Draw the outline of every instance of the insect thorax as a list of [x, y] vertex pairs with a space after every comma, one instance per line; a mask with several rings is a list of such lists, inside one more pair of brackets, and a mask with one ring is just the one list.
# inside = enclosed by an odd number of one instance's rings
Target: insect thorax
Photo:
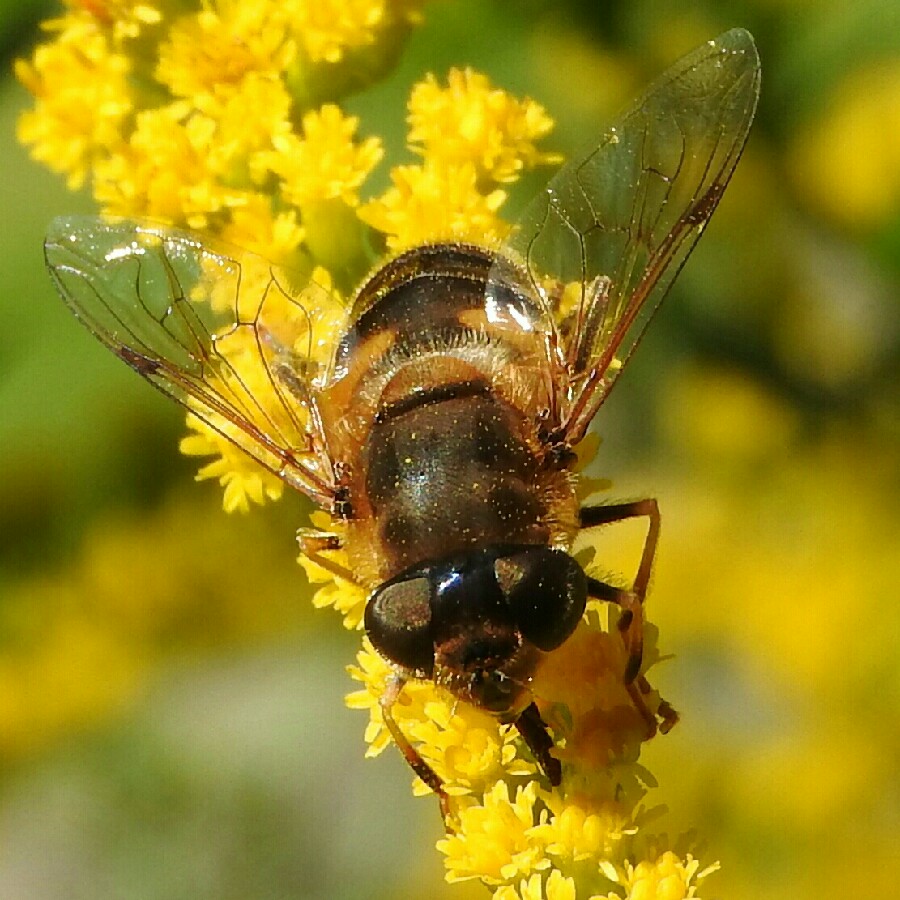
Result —
[[[497, 544], [546, 545], [558, 538], [558, 520], [575, 518], [569, 474], [543, 466], [546, 448], [537, 434], [540, 412], [548, 406], [551, 380], [544, 309], [515, 283], [515, 270], [506, 263], [501, 269], [488, 251], [460, 245], [438, 245], [414, 250], [384, 267], [363, 288], [354, 306], [354, 323], [336, 349], [335, 377], [323, 406], [331, 411], [325, 425], [333, 455], [354, 461], [348, 487], [353, 513], [347, 544], [353, 557], [353, 544], [378, 549], [378, 560], [357, 560], [373, 586], [422, 561]], [[559, 515], [560, 500], [573, 511]]]

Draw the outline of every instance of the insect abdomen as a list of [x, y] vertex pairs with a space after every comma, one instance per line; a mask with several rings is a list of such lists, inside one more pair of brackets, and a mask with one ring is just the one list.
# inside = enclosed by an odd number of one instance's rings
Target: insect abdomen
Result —
[[547, 532], [540, 522], [545, 513], [536, 484], [536, 461], [522, 430], [526, 425], [520, 414], [493, 393], [486, 381], [476, 379], [455, 384], [437, 386], [386, 408], [371, 429], [363, 454], [366, 494], [372, 509], [376, 532], [395, 572], [424, 561], [490, 545], [547, 543]]

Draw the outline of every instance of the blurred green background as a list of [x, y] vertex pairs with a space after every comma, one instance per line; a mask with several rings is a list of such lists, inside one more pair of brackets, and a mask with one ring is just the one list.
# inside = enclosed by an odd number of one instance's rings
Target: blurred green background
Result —
[[[596, 471], [613, 479], [615, 498], [659, 497], [664, 530], [648, 610], [674, 657], [655, 679], [684, 717], [678, 728], [648, 746], [645, 761], [661, 783], [650, 799], [670, 805], [669, 830], [696, 828], [707, 842], [703, 860], [723, 862], [703, 896], [730, 898], [892, 897], [900, 880], [900, 463], [898, 288], [900, 284], [900, 6], [893, 0], [814, 2], [479, 2], [433, 2], [393, 76], [350, 103], [367, 132], [385, 135], [391, 161], [403, 158], [405, 98], [423, 72], [469, 63], [512, 92], [538, 98], [558, 121], [552, 144], [568, 153], [592, 140], [614, 113], [681, 53], [737, 24], [755, 33], [763, 63], [763, 95], [749, 147], [717, 215], [595, 427], [604, 436]], [[195, 463], [178, 456], [181, 415], [80, 330], [54, 295], [40, 257], [42, 234], [52, 216], [92, 208], [28, 158], [14, 140], [15, 120], [30, 98], [7, 73], [0, 96], [2, 274], [0, 286], [0, 896], [5, 900], [96, 898], [367, 898], [485, 896], [480, 887], [445, 887], [433, 842], [442, 832], [435, 804], [409, 798], [409, 776], [398, 753], [363, 761], [363, 716], [343, 708], [356, 641], [330, 612], [312, 612], [292, 537], [305, 509], [295, 498], [244, 517], [223, 515], [216, 486], [191, 484]], [[0, 5], [0, 41], [8, 74], [13, 58], [28, 55], [53, 5], [18, 1]], [[603, 537], [611, 569], [630, 570], [640, 534], [624, 527]], [[541, 186], [540, 173], [517, 188], [513, 206]]]

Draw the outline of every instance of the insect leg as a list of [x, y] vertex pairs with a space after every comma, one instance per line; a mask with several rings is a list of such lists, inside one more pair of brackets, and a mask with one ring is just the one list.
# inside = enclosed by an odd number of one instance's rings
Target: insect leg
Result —
[[301, 553], [314, 563], [335, 576], [355, 584], [357, 580], [351, 571], [345, 567], [322, 555], [323, 552], [339, 550], [344, 546], [340, 535], [324, 532], [311, 528], [299, 528], [296, 537]]
[[657, 501], [651, 498], [619, 504], [582, 507], [579, 512], [581, 528], [586, 529], [637, 517], [648, 517], [649, 525], [638, 570], [630, 591], [622, 591], [597, 581], [597, 590], [606, 591], [606, 594], [591, 594], [599, 599], [615, 602], [622, 607], [623, 612], [619, 622], [619, 628], [629, 653], [629, 660], [626, 668], [625, 681], [629, 685], [637, 678], [641, 666], [643, 643], [643, 616], [642, 607], [648, 586], [660, 530], [660, 516]]
[[[642, 640], [642, 608], [634, 592], [615, 587], [592, 577], [588, 577], [588, 594], [597, 599], [616, 604], [622, 609], [618, 624], [619, 629], [629, 653], [628, 661], [623, 679], [630, 697], [636, 708], [649, 727], [648, 738], [653, 736], [657, 729], [657, 719], [647, 706], [643, 695], [652, 689], [643, 676], [637, 677], [641, 662]], [[638, 635], [637, 645], [629, 641], [629, 633]], [[637, 616], [637, 628], [635, 632], [629, 632], [636, 625], [635, 618]]]
[[416, 775], [438, 796], [443, 820], [448, 831], [453, 831], [449, 797], [444, 789], [442, 780], [426, 762], [405, 736], [393, 716], [392, 710], [407, 680], [402, 675], [396, 673], [387, 680], [385, 691], [379, 699], [383, 720], [393, 740]]
[[618, 605], [622, 611], [617, 624], [618, 629], [628, 652], [628, 659], [622, 680], [627, 684], [632, 684], [639, 674], [642, 661], [643, 641], [643, 613], [641, 604], [634, 592], [615, 587], [592, 577], [588, 577], [588, 594], [597, 599]]
[[554, 745], [535, 703], [533, 701], [520, 715], [515, 724], [532, 754], [552, 786], [558, 786], [561, 782], [561, 765], [559, 760], [549, 754]]
[[631, 590], [622, 589], [588, 576], [588, 594], [594, 598], [617, 604], [622, 610], [618, 625], [629, 655], [623, 679], [634, 705], [648, 724], [652, 736], [657, 728], [665, 734], [678, 722], [678, 713], [668, 702], [660, 698], [655, 714], [648, 708], [645, 697], [653, 692], [652, 686], [640, 672], [643, 646], [643, 606], [659, 536], [660, 516], [657, 502], [654, 498], [626, 503], [582, 508], [579, 513], [581, 528], [590, 528], [638, 517], [646, 516], [650, 522], [637, 574]]

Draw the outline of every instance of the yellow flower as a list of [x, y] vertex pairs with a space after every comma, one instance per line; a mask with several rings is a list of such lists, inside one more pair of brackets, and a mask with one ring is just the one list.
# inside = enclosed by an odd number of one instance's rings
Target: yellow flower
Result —
[[[296, 210], [290, 209], [274, 212], [272, 199], [254, 192], [243, 205], [232, 210], [230, 221], [221, 229], [221, 238], [226, 243], [259, 255], [262, 259], [297, 270], [302, 270], [304, 260], [302, 252], [305, 235], [303, 226], [299, 224], [299, 216]], [[331, 287], [326, 283], [322, 287]]]
[[367, 597], [365, 593], [352, 583], [339, 578], [301, 554], [297, 560], [303, 569], [311, 585], [324, 585], [314, 594], [313, 605], [317, 608], [333, 607], [342, 616], [344, 625], [348, 630], [357, 630], [362, 627], [363, 617]]
[[506, 885], [499, 888], [492, 894], [492, 900], [576, 900], [576, 884], [574, 879], [565, 877], [557, 870], [553, 870], [546, 879], [540, 874], [535, 874], [527, 879], [522, 879], [517, 887]]
[[358, 210], [361, 220], [387, 235], [387, 245], [394, 253], [425, 242], [452, 240], [470, 242], [485, 246], [495, 246], [509, 233], [509, 226], [496, 215], [508, 195], [493, 184], [514, 181], [525, 168], [560, 161], [557, 155], [538, 152], [534, 142], [548, 133], [553, 123], [540, 106], [530, 100], [518, 101], [502, 90], [492, 88], [485, 77], [470, 70], [450, 70], [448, 89], [441, 88], [431, 74], [413, 88], [409, 104], [409, 144], [424, 159], [420, 165], [396, 165], [391, 172], [392, 186]]
[[306, 113], [302, 120], [302, 135], [287, 133], [277, 135], [272, 141], [274, 150], [261, 156], [260, 162], [281, 179], [281, 195], [285, 201], [301, 208], [313, 201], [340, 199], [349, 205], [356, 205], [358, 189], [381, 159], [383, 154], [379, 138], [371, 137], [360, 143], [353, 141], [359, 120], [355, 117], [345, 116], [337, 105], [327, 104], [320, 109]]
[[[448, 792], [458, 795], [482, 791], [507, 776], [534, 774], [534, 765], [517, 759], [517, 743], [513, 730], [501, 729], [495, 718], [471, 706], [456, 704], [429, 686], [424, 687], [432, 696], [424, 705], [422, 718], [410, 723], [405, 730], [409, 738], [418, 743], [424, 759], [448, 786]], [[419, 793], [430, 793], [420, 782]]]
[[564, 799], [555, 795], [548, 797], [547, 802], [551, 815], [545, 823], [537, 828], [536, 832], [545, 843], [548, 854], [556, 858], [576, 862], [588, 860], [608, 859], [618, 852], [619, 845], [627, 836], [635, 833], [637, 829], [631, 818], [613, 803], [603, 804], [575, 794]]
[[180, 451], [187, 456], [214, 456], [213, 460], [200, 468], [196, 476], [197, 480], [217, 479], [224, 489], [223, 505], [226, 512], [248, 512], [252, 503], [260, 505], [267, 500], [279, 500], [283, 493], [284, 483], [261, 467], [222, 436], [212, 431], [202, 422], [190, 416], [187, 425], [197, 432], [183, 437], [179, 444]]
[[544, 849], [534, 835], [534, 827], [540, 816], [537, 800], [537, 783], [533, 781], [518, 789], [511, 795], [509, 786], [501, 780], [484, 797], [482, 803], [461, 808], [458, 831], [438, 841], [438, 849], [445, 854], [448, 882], [455, 882], [477, 877], [489, 885], [498, 885], [549, 867], [551, 863], [544, 853]]
[[[308, 364], [325, 363], [334, 339], [340, 301], [331, 289], [330, 275], [320, 267], [313, 270], [310, 284], [297, 295], [287, 295], [289, 273], [275, 273], [275, 284], [270, 262], [247, 254], [238, 257], [241, 268], [223, 274], [217, 261], [212, 261], [190, 293], [194, 302], [207, 301], [213, 309], [224, 310], [246, 322], [257, 317], [271, 340], [288, 351], [300, 351]], [[304, 408], [278, 399], [285, 390], [258, 352], [257, 333], [244, 327], [218, 335], [214, 350], [225, 364], [206, 375], [208, 384], [218, 384], [225, 394], [240, 398], [248, 421], [260, 431], [274, 435], [298, 454], [304, 452], [304, 426], [309, 412]], [[180, 448], [185, 455], [218, 457], [199, 471], [198, 480], [217, 478], [225, 489], [224, 505], [227, 511], [248, 511], [250, 505], [281, 498], [285, 482], [262, 468], [232, 443], [241, 443], [241, 427], [217, 415], [210, 425], [191, 415], [187, 424], [195, 432], [182, 440]], [[286, 222], [285, 237], [296, 236]], [[259, 298], [265, 296], [265, 304], [260, 307]]]
[[[379, 701], [385, 690], [386, 683], [392, 672], [390, 665], [374, 651], [368, 639], [363, 638], [363, 647], [357, 654], [357, 665], [348, 666], [347, 670], [351, 677], [363, 684], [364, 688], [346, 696], [345, 701], [349, 709], [369, 710], [370, 718], [364, 736], [367, 746], [366, 755], [370, 757], [377, 756], [390, 745], [390, 735], [384, 725]], [[413, 702], [416, 692], [405, 690], [394, 708], [393, 713], [398, 722], [403, 721]]]
[[448, 87], [442, 88], [432, 74], [414, 87], [409, 104], [409, 144], [427, 158], [438, 159], [447, 164], [474, 164], [478, 179], [504, 183], [516, 180], [523, 170], [542, 164], [555, 164], [561, 161], [560, 155], [537, 150], [535, 142], [547, 136], [554, 124], [542, 107], [531, 99], [518, 100], [502, 90], [492, 87], [486, 76], [470, 69], [451, 69], [448, 75]]
[[[301, 554], [297, 560], [304, 570], [311, 585], [323, 585], [313, 594], [313, 603], [317, 608], [332, 607], [342, 615], [344, 626], [350, 630], [357, 630], [362, 628], [364, 612], [367, 596], [363, 590], [352, 582], [340, 577], [307, 557]], [[319, 531], [333, 531], [340, 528], [339, 524], [333, 522], [327, 513], [320, 511], [310, 514], [310, 524]], [[322, 556], [329, 562], [345, 570], [347, 566], [346, 554], [343, 550], [322, 551]], [[373, 663], [372, 670], [379, 672], [379, 683], [383, 689], [384, 683], [387, 673], [379, 659], [370, 659], [366, 657], [361, 659], [361, 665], [365, 666], [367, 662]]]
[[[345, 302], [372, 247], [383, 243], [393, 252], [428, 241], [459, 240], [495, 247], [511, 228], [499, 215], [508, 185], [527, 169], [559, 158], [536, 147], [553, 125], [538, 103], [514, 98], [474, 71], [451, 70], [444, 88], [430, 75], [413, 88], [409, 103], [409, 145], [421, 160], [392, 167], [389, 188], [363, 203], [367, 179], [384, 154], [378, 136], [358, 137], [359, 122], [339, 105], [344, 95], [373, 81], [396, 56], [398, 41], [418, 15], [417, 0], [222, 1], [176, 17], [163, 5], [87, 0], [56, 25], [56, 37], [17, 71], [36, 96], [36, 108], [21, 119], [22, 139], [76, 183], [90, 177], [95, 197], [106, 211], [202, 227], [212, 250], [220, 240], [246, 249], [234, 254], [236, 265], [209, 255], [201, 259], [194, 283], [183, 285], [189, 300], [242, 323], [216, 332], [212, 362], [201, 371], [208, 385], [237, 397], [250, 422], [297, 455], [312, 454], [303, 429], [309, 412], [301, 398], [279, 388], [279, 373], [261, 355], [291, 362], [296, 355], [311, 378], [323, 370], [347, 317]], [[692, 861], [637, 850], [653, 814], [642, 807], [654, 779], [637, 761], [648, 727], [622, 680], [627, 658], [609, 611], [593, 603], [569, 642], [547, 656], [530, 686], [563, 768], [563, 783], [552, 790], [515, 728], [452, 698], [428, 681], [406, 683], [391, 710], [397, 726], [444, 782], [456, 830], [439, 842], [449, 882], [480, 878], [500, 900], [568, 900], [616, 887], [634, 892], [647, 885], [690, 891], [702, 875]], [[181, 450], [210, 459], [197, 476], [220, 480], [229, 512], [282, 496], [284, 483], [241, 453], [225, 436], [246, 441], [246, 431], [221, 415], [205, 424], [190, 412]], [[315, 589], [314, 605], [334, 607], [348, 629], [361, 630], [367, 593], [343, 577], [348, 563], [341, 550], [328, 550], [300, 562]], [[368, 712], [367, 755], [376, 755], [391, 743], [381, 704], [394, 669], [364, 640], [350, 675], [361, 685], [346, 704]], [[655, 631], [648, 626], [644, 665], [656, 664]], [[341, 530], [323, 511], [311, 520], [318, 530]], [[595, 440], [578, 447], [579, 469], [594, 454]], [[604, 482], [582, 479], [582, 495], [604, 487]], [[643, 699], [652, 711], [659, 699], [649, 691]], [[590, 562], [592, 548], [578, 547], [579, 557]], [[430, 791], [417, 780], [416, 794]]]
[[284, 9], [294, 24], [294, 28], [310, 60], [334, 63], [341, 59], [346, 48], [366, 45], [374, 42], [376, 30], [384, 20], [387, 5], [384, 0], [285, 0]]
[[[667, 851], [654, 861], [643, 861], [635, 865], [627, 861], [621, 869], [603, 866], [608, 877], [626, 889], [626, 900], [687, 900], [700, 897], [696, 892], [699, 882], [719, 868], [717, 864], [701, 870], [699, 862], [688, 853], [683, 863], [672, 851]], [[609, 900], [620, 900], [619, 895], [610, 893]]]
[[430, 159], [420, 166], [397, 166], [390, 172], [393, 184], [382, 196], [362, 206], [358, 214], [363, 221], [386, 234], [388, 247], [395, 252], [427, 242], [442, 240], [466, 241], [488, 246], [497, 245], [510, 229], [496, 214], [506, 198], [505, 192], [497, 189], [484, 196], [478, 189], [476, 169], [473, 164], [447, 165]]
[[66, 5], [75, 11], [79, 11], [94, 19], [98, 25], [108, 28], [115, 40], [119, 41], [138, 36], [144, 28], [158, 24], [162, 19], [162, 15], [157, 5], [133, 0], [65, 0]]
[[297, 52], [296, 43], [290, 39], [286, 18], [276, 14], [270, 3], [220, 2], [214, 6], [202, 9], [195, 14], [176, 19], [160, 46], [155, 78], [168, 88], [174, 97], [190, 99], [198, 109], [205, 109], [210, 102], [218, 102], [239, 86], [249, 74], [277, 76], [293, 63]]
[[282, 81], [275, 74], [254, 72], [247, 75], [235, 89], [216, 101], [211, 101], [205, 108], [206, 116], [197, 118], [208, 123], [206, 127], [210, 133], [207, 157], [209, 171], [227, 184], [249, 187], [251, 182], [258, 184], [267, 177], [263, 156], [276, 141], [291, 133], [292, 126], [290, 121], [291, 99]]
[[90, 21], [71, 18], [55, 24], [61, 31], [56, 41], [40, 45], [29, 63], [20, 59], [15, 66], [16, 75], [35, 97], [35, 108], [23, 113], [18, 124], [18, 139], [31, 147], [32, 156], [55, 171], [66, 175], [68, 187], [74, 190], [80, 188], [95, 162], [123, 142], [122, 128], [132, 111], [132, 100], [128, 84], [131, 63], [126, 55], [114, 51], [107, 36]]
[[212, 148], [215, 127], [213, 121], [200, 114], [188, 115], [183, 107], [173, 106], [140, 112], [127, 146], [117, 153], [95, 163], [95, 196], [109, 215], [144, 216], [163, 222], [186, 222], [192, 229], [208, 228], [211, 216], [241, 205], [245, 199], [244, 192], [222, 183], [207, 167], [206, 158]]

